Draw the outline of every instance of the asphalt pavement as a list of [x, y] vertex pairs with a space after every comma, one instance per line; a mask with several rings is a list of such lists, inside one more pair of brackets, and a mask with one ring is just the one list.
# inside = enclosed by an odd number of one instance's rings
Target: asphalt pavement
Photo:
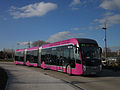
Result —
[[4, 68], [7, 72], [9, 76], [8, 83], [6, 89], [7, 90], [28, 90], [26, 89], [33, 90], [82, 90], [80, 89], [89, 90], [120, 90], [120, 70], [116, 72], [114, 70], [110, 69], [103, 69], [103, 71], [99, 74], [96, 76], [74, 76], [76, 75], [70, 76], [66, 74], [61, 72], [57, 72], [52, 70], [44, 70], [40, 68], [30, 67], [18, 65], [14, 65], [13, 63], [6, 63], [0, 62], [0, 67]]

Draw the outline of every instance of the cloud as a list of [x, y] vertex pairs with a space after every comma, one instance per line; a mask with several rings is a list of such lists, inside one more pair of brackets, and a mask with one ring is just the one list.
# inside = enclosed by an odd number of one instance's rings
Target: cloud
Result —
[[77, 31], [81, 29], [77, 27], [73, 27], [75, 28], [72, 28], [72, 30]]
[[71, 38], [79, 37], [85, 35], [83, 33], [79, 33], [75, 34], [77, 33], [72, 33], [68, 31], [63, 31], [65, 32], [59, 32], [50, 36], [50, 38], [46, 41], [48, 42], [52, 42], [50, 43], [63, 40]]
[[120, 14], [116, 14], [108, 16], [107, 16], [101, 19], [97, 19], [94, 21], [100, 23], [99, 28], [100, 26], [100, 29], [103, 24], [104, 23], [106, 22], [107, 23], [107, 27], [108, 27], [112, 26], [116, 24], [120, 24]]
[[114, 13], [112, 12], [106, 12], [106, 14], [105, 12], [103, 16], [105, 16], [103, 17], [114, 15]]
[[107, 11], [108, 12], [104, 13], [101, 19], [95, 19], [94, 21], [99, 23], [99, 26], [98, 24], [97, 29], [100, 28], [102, 28], [104, 23], [106, 22], [107, 23], [107, 27], [110, 27], [116, 24], [120, 24], [120, 13], [116, 12], [116, 11], [120, 9], [120, 5], [118, 4], [120, 4], [120, 0], [103, 0], [103, 1], [99, 6]]
[[73, 0], [70, 4], [71, 7], [76, 5], [80, 4], [80, 0]]
[[93, 26], [89, 26], [88, 29], [90, 30], [94, 30], [94, 27]]
[[72, 8], [73, 11], [79, 10], [79, 8], [73, 7]]
[[100, 8], [101, 7], [107, 10], [113, 10], [120, 9], [120, 0], [102, 0], [104, 1], [100, 4]]
[[88, 28], [86, 27], [80, 27], [82, 28], [78, 27], [74, 27], [70, 29], [74, 31], [84, 30], [88, 30]]
[[17, 45], [25, 45], [32, 44], [31, 40], [30, 42], [18, 42]]
[[36, 16], [43, 16], [47, 14], [49, 12], [56, 9], [57, 7], [57, 5], [53, 3], [49, 3], [41, 2], [39, 3], [31, 4], [26, 6], [20, 7], [22, 8], [16, 8], [18, 7], [11, 6], [10, 13], [13, 17], [14, 18], [16, 19], [21, 18], [26, 18]]

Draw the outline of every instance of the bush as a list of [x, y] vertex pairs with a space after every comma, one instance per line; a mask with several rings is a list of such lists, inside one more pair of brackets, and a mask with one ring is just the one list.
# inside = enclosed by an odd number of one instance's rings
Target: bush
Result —
[[0, 90], [5, 90], [6, 85], [8, 77], [7, 74], [4, 69], [0, 68]]

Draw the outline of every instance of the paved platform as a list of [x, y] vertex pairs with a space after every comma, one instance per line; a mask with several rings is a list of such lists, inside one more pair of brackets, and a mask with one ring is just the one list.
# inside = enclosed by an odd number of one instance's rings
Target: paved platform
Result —
[[31, 69], [27, 68], [25, 68], [24, 66], [16, 65], [12, 64], [14, 63], [10, 63], [0, 62], [0, 67], [4, 68], [7, 71], [8, 75], [8, 84], [7, 82], [6, 90], [79, 90], [73, 86], [72, 86], [69, 84], [59, 79], [54, 78], [39, 71], [35, 71]]

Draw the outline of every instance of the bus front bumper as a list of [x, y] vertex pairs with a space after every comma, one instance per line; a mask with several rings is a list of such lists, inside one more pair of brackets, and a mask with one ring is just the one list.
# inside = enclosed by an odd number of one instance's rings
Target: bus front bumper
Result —
[[96, 75], [96, 74], [101, 72], [102, 70], [102, 65], [98, 65], [100, 66], [83, 66], [83, 74], [86, 75]]

